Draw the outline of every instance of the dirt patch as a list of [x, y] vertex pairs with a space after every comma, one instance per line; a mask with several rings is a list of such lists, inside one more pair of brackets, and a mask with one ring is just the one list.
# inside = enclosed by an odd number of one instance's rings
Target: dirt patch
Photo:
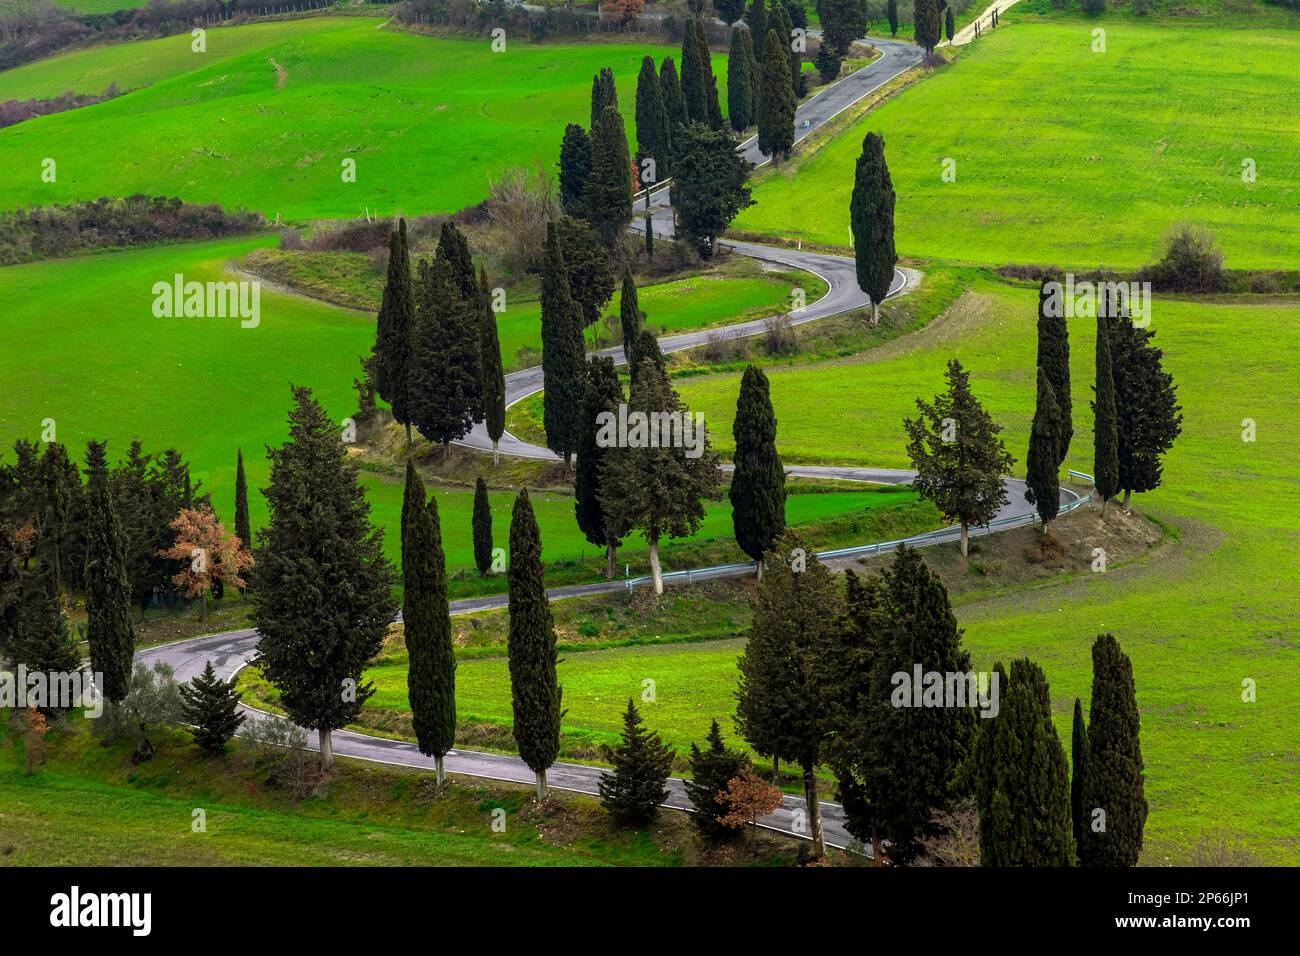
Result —
[[275, 70], [276, 76], [276, 89], [282, 89], [286, 84], [288, 76], [287, 70], [278, 63], [274, 58], [270, 58], [269, 61]]

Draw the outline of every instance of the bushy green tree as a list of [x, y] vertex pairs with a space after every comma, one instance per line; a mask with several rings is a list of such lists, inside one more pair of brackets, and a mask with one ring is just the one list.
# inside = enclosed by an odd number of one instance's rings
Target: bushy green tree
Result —
[[750, 71], [752, 54], [746, 48], [750, 41], [748, 28], [736, 27], [732, 30], [728, 60], [728, 110], [731, 127], [737, 133], [743, 133], [753, 122], [753, 104], [751, 100], [754, 84]]
[[[655, 182], [665, 177], [668, 166], [671, 140], [668, 115], [659, 78], [652, 57], [645, 56], [638, 77], [636, 109], [637, 161], [641, 177], [646, 177], [647, 160], [653, 161]], [[651, 186], [653, 182], [643, 182], [643, 186]]]
[[580, 308], [584, 327], [592, 325], [599, 321], [603, 309], [611, 299], [615, 286], [615, 279], [610, 254], [598, 232], [589, 224], [579, 219], [564, 217], [554, 222], [569, 281], [571, 295]]
[[634, 344], [642, 328], [642, 314], [639, 309], [637, 290], [630, 267], [625, 267], [623, 275], [620, 302], [620, 325], [624, 358], [630, 362]]
[[1118, 488], [1124, 492], [1123, 506], [1128, 509], [1131, 494], [1154, 490], [1162, 481], [1163, 459], [1180, 433], [1183, 418], [1171, 375], [1162, 369], [1163, 351], [1151, 344], [1155, 331], [1139, 327], [1124, 317], [1110, 324], [1110, 346], [1117, 415]]
[[746, 184], [752, 166], [735, 149], [731, 136], [696, 123], [679, 128], [675, 142], [674, 173], [671, 189], [672, 204], [680, 225], [680, 235], [697, 246], [702, 256], [709, 259], [716, 251], [717, 239], [739, 212], [751, 205], [750, 190]]
[[609, 756], [613, 770], [601, 776], [599, 783], [600, 800], [617, 825], [628, 827], [641, 827], [653, 821], [661, 804], [669, 797], [666, 783], [671, 772], [673, 753], [670, 747], [662, 743], [658, 734], [647, 730], [633, 702], [630, 698], [623, 719], [622, 739]]
[[561, 145], [558, 182], [561, 206], [566, 215], [580, 217], [586, 214], [586, 188], [591, 175], [592, 159], [592, 143], [587, 133], [579, 124], [567, 124]]
[[412, 332], [416, 319], [415, 297], [409, 257], [406, 224], [403, 218], [390, 237], [387, 277], [377, 320], [377, 333], [374, 348], [375, 386], [381, 398], [389, 404], [394, 418], [406, 428], [408, 445], [411, 440], [411, 427], [409, 388], [410, 369], [414, 361], [412, 349]]
[[730, 809], [726, 796], [727, 784], [749, 766], [749, 760], [743, 753], [726, 747], [722, 739], [718, 723], [714, 718], [706, 739], [706, 746], [702, 749], [692, 741], [689, 763], [691, 775], [684, 783], [688, 797], [696, 811], [692, 816], [692, 821], [704, 836], [717, 841], [736, 835], [737, 831], [721, 822]]
[[480, 324], [479, 349], [480, 353], [479, 370], [481, 378], [480, 389], [487, 433], [492, 442], [494, 467], [499, 463], [499, 442], [505, 427], [505, 383], [498, 328], [491, 301], [491, 293], [485, 270], [481, 266], [479, 274], [479, 284], [477, 304]]
[[623, 392], [612, 358], [607, 356], [595, 356], [588, 362], [586, 385], [582, 404], [577, 466], [574, 484], [575, 511], [578, 525], [589, 542], [606, 549], [606, 578], [612, 580], [616, 571], [616, 554], [625, 530], [601, 505], [603, 465], [610, 450], [598, 441], [600, 416], [605, 413], [617, 414], [617, 407], [623, 400]]
[[[689, 120], [687, 107], [675, 63], [672, 57], [665, 57], [660, 66], [660, 84], [668, 120], [670, 146], [674, 146], [677, 128], [686, 124]], [[663, 172], [670, 174], [671, 168]]]
[[607, 246], [612, 247], [632, 220], [632, 202], [631, 161], [622, 117], [614, 107], [608, 107], [592, 130], [592, 167], [586, 194], [586, 217], [599, 234]]
[[85, 547], [86, 629], [92, 671], [104, 679], [99, 689], [109, 701], [120, 702], [128, 692], [135, 646], [135, 635], [131, 617], [131, 589], [126, 567], [126, 538], [112, 500], [104, 443], [91, 440], [87, 450], [88, 486], [88, 504]]
[[473, 297], [467, 301], [460, 292], [457, 275], [447, 260], [436, 259], [420, 263], [417, 287], [417, 316], [413, 334], [413, 362], [410, 372], [411, 420], [426, 439], [443, 444], [445, 458], [449, 456], [450, 443], [469, 433], [474, 422], [483, 420], [480, 372], [479, 368], [481, 316], [479, 309], [477, 286]]
[[224, 752], [226, 745], [233, 737], [245, 720], [245, 716], [238, 711], [241, 693], [235, 690], [235, 680], [223, 681], [217, 675], [211, 661], [208, 660], [202, 673], [178, 688], [181, 718], [191, 726], [195, 742], [204, 753], [214, 756]]

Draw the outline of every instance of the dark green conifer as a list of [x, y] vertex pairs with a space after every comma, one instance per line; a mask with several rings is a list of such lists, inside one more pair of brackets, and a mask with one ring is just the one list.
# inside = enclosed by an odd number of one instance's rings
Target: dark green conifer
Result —
[[554, 223], [548, 223], [546, 256], [543, 266], [541, 301], [542, 362], [545, 385], [543, 397], [543, 421], [549, 449], [564, 457], [567, 466], [578, 446], [579, 411], [586, 381], [585, 348], [582, 336], [582, 318], [580, 308], [571, 295], [567, 270]]
[[592, 143], [587, 133], [579, 124], [568, 124], [563, 137], [560, 152], [558, 181], [561, 207], [567, 216], [580, 217], [586, 214], [585, 191], [591, 174], [592, 158]]
[[1089, 822], [1084, 809], [1083, 794], [1087, 770], [1087, 756], [1088, 746], [1086, 725], [1084, 720], [1081, 700], [1076, 697], [1074, 705], [1071, 746], [1071, 803], [1072, 829], [1077, 856], [1084, 842]]
[[870, 131], [864, 138], [862, 152], [857, 161], [850, 207], [850, 219], [859, 287], [870, 297], [872, 305], [872, 325], [878, 324], [880, 306], [892, 286], [897, 258], [894, 239], [895, 194], [885, 157], [883, 137]]
[[616, 555], [624, 531], [604, 509], [600, 501], [604, 460], [610, 449], [603, 446], [599, 438], [601, 428], [599, 420], [604, 413], [617, 414], [618, 405], [625, 400], [612, 357], [597, 356], [588, 361], [586, 386], [582, 406], [577, 466], [574, 484], [575, 511], [578, 525], [589, 542], [606, 550], [606, 578], [612, 580], [616, 572]]
[[742, 550], [756, 562], [757, 572], [761, 580], [764, 554], [770, 551], [785, 529], [785, 474], [776, 446], [776, 420], [770, 399], [768, 378], [759, 367], [749, 365], [742, 378], [733, 429], [735, 443], [734, 470], [729, 493], [735, 537]]
[[235, 690], [235, 680], [223, 681], [217, 675], [211, 661], [208, 660], [202, 673], [178, 688], [181, 700], [181, 717], [189, 725], [195, 742], [205, 754], [212, 756], [221, 754], [245, 720], [245, 715], [238, 711], [241, 693]]
[[1110, 325], [1114, 320], [1107, 314], [1111, 311], [1109, 306], [1097, 303], [1096, 376], [1092, 406], [1094, 414], [1094, 491], [1103, 501], [1102, 514], [1104, 519], [1108, 503], [1119, 490], [1119, 462], [1116, 395], [1110, 347]]
[[763, 153], [771, 156], [775, 165], [792, 150], [795, 136], [794, 123], [797, 101], [791, 85], [786, 48], [775, 29], [769, 29], [765, 43], [760, 86], [758, 124], [758, 146]]
[[1026, 463], [1027, 472], [1025, 498], [1030, 504], [1035, 504], [1042, 524], [1042, 531], [1046, 534], [1048, 523], [1056, 519], [1059, 509], [1059, 436], [1061, 428], [1061, 414], [1054, 395], [1052, 386], [1044, 369], [1038, 367], [1036, 409], [1032, 424]]
[[408, 445], [411, 439], [409, 384], [410, 370], [413, 363], [412, 330], [415, 324], [415, 297], [408, 249], [406, 225], [403, 218], [390, 237], [387, 277], [377, 321], [377, 332], [374, 350], [375, 386], [381, 398], [389, 404], [394, 418], [406, 428]]
[[492, 566], [493, 551], [492, 516], [486, 482], [480, 475], [476, 480], [472, 517], [472, 535], [475, 563], [481, 577], [486, 576]]
[[630, 698], [623, 719], [623, 732], [620, 744], [612, 750], [610, 760], [614, 770], [600, 777], [599, 788], [601, 802], [617, 825], [627, 827], [641, 827], [653, 821], [660, 805], [670, 796], [666, 786], [674, 758], [672, 749], [661, 741], [658, 733], [647, 731], [633, 702]]
[[635, 341], [641, 330], [642, 315], [639, 309], [637, 289], [629, 266], [624, 269], [620, 301], [620, 323], [625, 360], [630, 361]]
[[479, 288], [478, 307], [480, 319], [480, 369], [482, 403], [487, 432], [492, 442], [494, 467], [499, 463], [499, 442], [505, 428], [505, 386], [499, 334], [486, 271], [481, 266], [479, 274]]
[[125, 698], [130, 686], [135, 637], [131, 616], [132, 598], [126, 567], [127, 545], [121, 522], [114, 507], [108, 475], [104, 442], [89, 441], [87, 450], [88, 492], [85, 551], [86, 629], [92, 671], [104, 679], [99, 689], [108, 700], [119, 702]]
[[606, 109], [593, 129], [592, 140], [592, 169], [586, 192], [586, 218], [597, 231], [607, 246], [613, 247], [632, 220], [631, 161], [622, 117], [615, 108]]
[[1051, 305], [1053, 298], [1045, 280], [1040, 286], [1037, 334], [1037, 364], [1046, 374], [1060, 413], [1060, 430], [1058, 436], [1058, 466], [1064, 463], [1072, 438], [1072, 407], [1068, 332], [1063, 309], [1057, 309]]
[[703, 750], [693, 741], [689, 761], [691, 776], [684, 781], [687, 795], [696, 811], [691, 819], [704, 836], [717, 841], [736, 835], [737, 831], [720, 821], [731, 810], [725, 796], [729, 782], [749, 766], [749, 759], [741, 752], [726, 747], [722, 740], [718, 722], [714, 718], [706, 739], [706, 746]]

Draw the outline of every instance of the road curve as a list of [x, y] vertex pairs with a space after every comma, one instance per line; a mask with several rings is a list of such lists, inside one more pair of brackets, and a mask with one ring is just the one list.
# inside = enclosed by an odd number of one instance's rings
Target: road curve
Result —
[[[739, 242], [723, 241], [734, 252], [788, 268], [816, 273], [828, 283], [828, 294], [791, 316], [793, 324], [801, 324], [870, 305], [858, 286], [852, 258]], [[922, 60], [919, 50], [910, 45], [887, 40], [872, 40], [883, 52], [877, 61], [805, 101], [796, 114], [798, 142], [844, 110]], [[173, 667], [177, 681], [188, 681], [199, 674], [209, 660], [222, 678], [228, 680], [255, 657], [258, 635], [251, 628], [159, 645], [136, 652], [136, 659], [148, 665], [161, 661]], [[433, 771], [433, 761], [420, 754], [414, 744], [343, 730], [332, 735], [336, 755]], [[445, 758], [449, 773], [528, 785], [534, 782], [533, 772], [516, 756], [456, 749]], [[794, 466], [785, 468], [790, 475], [891, 484], [909, 483], [916, 474], [907, 470], [828, 466]], [[596, 795], [603, 768], [560, 762], [548, 769], [548, 783], [556, 789]], [[760, 319], [719, 329], [668, 336], [659, 341], [664, 353], [705, 345], [711, 336], [738, 338], [762, 333], [766, 320]], [[779, 810], [760, 821], [762, 826], [806, 838], [802, 799], [786, 795]], [[844, 827], [843, 809], [837, 803], [820, 803], [826, 842], [834, 847], [847, 847], [852, 839]], [[540, 367], [506, 376], [506, 403], [513, 404], [543, 388]], [[625, 582], [616, 581], [549, 589], [548, 596], [555, 600], [624, 590]], [[553, 459], [554, 453], [505, 433], [500, 444], [501, 453], [520, 457]], [[1009, 498], [997, 517], [1019, 517], [1031, 510], [1024, 502], [1024, 481], [1005, 478]], [[450, 612], [456, 615], [506, 606], [506, 594], [451, 601]], [[671, 212], [665, 190], [651, 199], [657, 234], [671, 235]], [[685, 810], [692, 809], [681, 780], [672, 777], [665, 806]], [[458, 444], [490, 451], [490, 440], [481, 424]], [[905, 293], [916, 276], [898, 270], [889, 296]], [[739, 146], [756, 166], [766, 162], [752, 138]], [[243, 710], [259, 719], [277, 719], [244, 705]], [[600, 352], [624, 362], [621, 347]], [[958, 532], [953, 527], [934, 541], [955, 540]], [[739, 572], [716, 571], [700, 577], [721, 577]], [[1078, 496], [1062, 490], [1062, 505]]]

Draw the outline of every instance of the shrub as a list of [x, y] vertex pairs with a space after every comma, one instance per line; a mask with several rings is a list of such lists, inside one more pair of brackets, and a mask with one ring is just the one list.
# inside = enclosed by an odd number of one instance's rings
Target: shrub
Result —
[[790, 356], [798, 353], [798, 340], [789, 315], [784, 313], [767, 318], [764, 324], [763, 347], [769, 356]]
[[1227, 287], [1223, 267], [1223, 255], [1211, 232], [1201, 227], [1183, 224], [1174, 227], [1166, 236], [1164, 257], [1157, 263], [1144, 267], [1138, 274], [1139, 281], [1150, 282], [1157, 291], [1204, 293], [1221, 292]]

